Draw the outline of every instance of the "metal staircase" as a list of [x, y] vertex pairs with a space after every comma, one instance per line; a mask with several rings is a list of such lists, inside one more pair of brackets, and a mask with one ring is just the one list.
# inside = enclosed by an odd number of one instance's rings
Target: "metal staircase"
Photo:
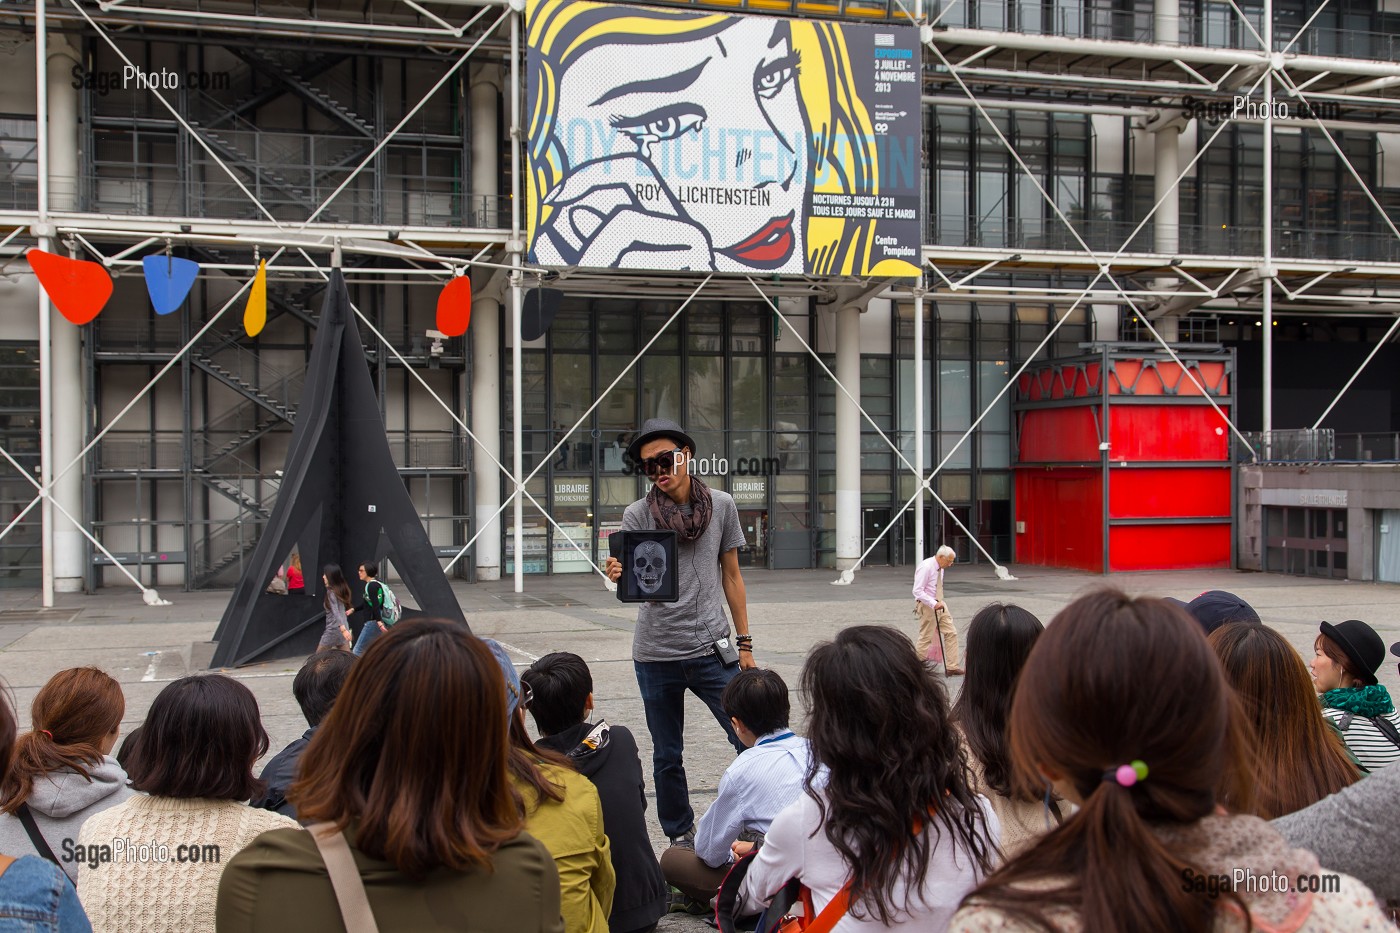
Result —
[[[287, 65], [276, 53], [254, 48], [231, 48], [232, 52], [256, 71], [276, 78], [288, 89], [321, 111], [368, 138], [376, 138], [375, 127], [335, 96], [310, 82], [306, 76], [304, 63], [299, 62], [295, 69]], [[339, 61], [333, 61], [317, 72], [319, 83], [331, 86], [341, 97], [353, 100], [355, 90], [342, 84], [338, 85], [327, 72]]]

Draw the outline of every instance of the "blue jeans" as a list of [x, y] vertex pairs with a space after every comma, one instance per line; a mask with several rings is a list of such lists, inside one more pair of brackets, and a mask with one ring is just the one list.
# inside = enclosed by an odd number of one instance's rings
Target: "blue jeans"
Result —
[[694, 827], [695, 817], [689, 801], [687, 780], [683, 764], [684, 729], [684, 696], [687, 688], [707, 705], [724, 730], [726, 737], [739, 753], [745, 748], [734, 733], [720, 700], [724, 687], [740, 671], [737, 664], [726, 667], [714, 654], [678, 661], [654, 662], [633, 662], [653, 746], [653, 764], [658, 816], [664, 832], [670, 837], [680, 836]]
[[360, 632], [353, 648], [353, 654], [358, 657], [363, 655], [373, 640], [384, 633], [380, 628], [380, 623], [376, 620], [371, 619], [365, 623]]

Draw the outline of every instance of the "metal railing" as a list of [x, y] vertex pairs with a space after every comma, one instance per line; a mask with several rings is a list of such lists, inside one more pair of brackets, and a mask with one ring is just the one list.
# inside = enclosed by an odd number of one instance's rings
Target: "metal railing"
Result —
[[[1400, 462], [1400, 432], [1352, 433], [1339, 433], [1332, 429], [1287, 429], [1268, 432], [1244, 432], [1244, 436], [1256, 450], [1259, 462], [1274, 463], [1326, 463]], [[1241, 444], [1237, 444], [1237, 459], [1248, 462], [1251, 458], [1249, 451]]]
[[[1168, 241], [1158, 244], [1158, 230], [1152, 223], [1135, 232], [1138, 222], [1070, 216], [1075, 231], [1093, 251], [1112, 253], [1128, 242], [1126, 252], [1184, 255], [1262, 256], [1262, 230], [1257, 226], [1177, 225]], [[945, 214], [928, 217], [925, 243], [945, 247], [990, 248], [1082, 252], [1079, 240], [1059, 220], [979, 220], [963, 214]], [[1273, 255], [1282, 258], [1312, 258], [1374, 262], [1400, 262], [1400, 240], [1388, 232], [1336, 230], [1306, 230], [1279, 226], [1275, 231]]]

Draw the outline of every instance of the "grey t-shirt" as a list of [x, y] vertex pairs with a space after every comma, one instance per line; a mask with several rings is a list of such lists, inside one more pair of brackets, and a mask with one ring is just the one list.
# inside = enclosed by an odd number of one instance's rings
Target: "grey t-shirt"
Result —
[[[746, 541], [734, 501], [727, 492], [710, 490], [713, 506], [711, 520], [697, 542], [678, 540], [677, 561], [679, 600], [675, 603], [641, 603], [633, 644], [633, 660], [644, 662], [671, 661], [701, 657], [712, 652], [712, 642], [729, 634], [729, 622], [724, 611], [725, 602], [720, 561], [721, 554], [744, 545]], [[657, 526], [644, 497], [628, 506], [623, 516], [622, 531], [655, 530]], [[687, 504], [681, 510], [687, 514], [691, 507]]]

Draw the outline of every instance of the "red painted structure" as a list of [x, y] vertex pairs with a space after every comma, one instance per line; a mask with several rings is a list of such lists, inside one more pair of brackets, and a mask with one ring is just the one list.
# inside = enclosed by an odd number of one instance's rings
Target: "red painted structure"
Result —
[[1120, 570], [1227, 568], [1231, 566], [1233, 473], [1229, 427], [1209, 401], [1213, 400], [1227, 416], [1232, 406], [1233, 351], [1216, 348], [1184, 348], [1179, 353], [1186, 371], [1166, 354], [1137, 346], [1105, 344], [1084, 356], [1047, 362], [1023, 372], [1015, 389], [1015, 484], [1016, 560], [1023, 563], [1106, 572]]

